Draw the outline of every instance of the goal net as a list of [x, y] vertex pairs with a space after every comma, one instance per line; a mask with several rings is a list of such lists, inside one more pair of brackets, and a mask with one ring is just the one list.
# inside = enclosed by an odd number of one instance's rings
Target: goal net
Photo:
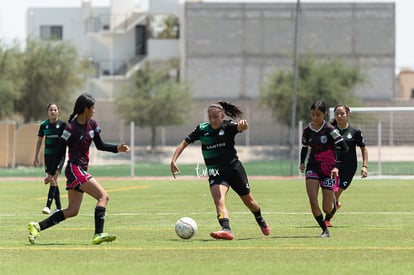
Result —
[[[351, 107], [351, 116], [349, 121], [352, 126], [358, 128], [362, 131], [368, 151], [369, 169], [368, 168], [369, 175], [382, 176], [414, 176], [414, 170], [412, 167], [414, 160], [414, 107]], [[362, 159], [359, 148], [357, 148], [359, 166], [359, 170], [362, 164]], [[329, 116], [331, 120], [334, 115], [333, 108], [330, 108]]]

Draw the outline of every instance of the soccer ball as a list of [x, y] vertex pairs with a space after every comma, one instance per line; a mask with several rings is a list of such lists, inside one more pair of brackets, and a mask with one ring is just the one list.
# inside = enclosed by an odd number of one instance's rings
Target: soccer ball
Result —
[[197, 232], [198, 229], [197, 224], [192, 218], [188, 217], [182, 217], [176, 222], [175, 227], [175, 231], [178, 236], [183, 239], [189, 239], [193, 237]]

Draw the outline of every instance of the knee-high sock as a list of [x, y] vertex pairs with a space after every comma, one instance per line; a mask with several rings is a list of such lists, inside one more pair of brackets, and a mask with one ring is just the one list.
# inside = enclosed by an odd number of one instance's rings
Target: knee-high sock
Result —
[[56, 186], [56, 189], [54, 193], [54, 197], [57, 210], [58, 209], [62, 209], [60, 197], [60, 193], [59, 188], [60, 187]]
[[323, 216], [321, 213], [319, 216], [315, 216], [315, 218], [320, 227], [321, 227], [323, 231], [327, 230], [327, 228], [324, 221]]
[[58, 211], [56, 212], [44, 220], [40, 222], [39, 223], [40, 229], [43, 230], [44, 230], [57, 224], [64, 220], [65, 220], [65, 218], [63, 212], [64, 211]]
[[104, 228], [105, 216], [106, 208], [99, 206], [98, 205], [95, 209], [94, 217], [95, 223], [95, 234], [97, 234], [102, 233]]

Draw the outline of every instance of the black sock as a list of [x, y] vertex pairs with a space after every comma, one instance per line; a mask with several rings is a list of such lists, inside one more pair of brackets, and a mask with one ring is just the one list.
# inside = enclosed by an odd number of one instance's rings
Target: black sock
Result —
[[328, 221], [330, 221], [336, 212], [337, 208], [337, 204], [338, 203], [334, 202], [332, 211], [331, 212], [326, 214], [325, 220]]
[[40, 229], [43, 230], [44, 230], [57, 224], [64, 220], [65, 220], [65, 218], [63, 212], [64, 211], [58, 211], [46, 219], [40, 222], [39, 223]]
[[261, 214], [261, 209], [259, 208], [256, 212], [252, 212], [254, 215], [257, 222], [259, 226], [264, 227], [268, 226], [267, 225]]
[[106, 208], [99, 206], [98, 205], [95, 209], [94, 217], [95, 223], [95, 234], [98, 234], [103, 232], [104, 226], [105, 216]]
[[56, 186], [56, 189], [54, 193], [54, 197], [57, 210], [58, 209], [62, 209], [60, 197], [60, 193], [59, 188], [60, 187]]
[[319, 225], [322, 229], [324, 231], [328, 230], [327, 229], [327, 228], [324, 222], [323, 215], [321, 214], [318, 216], [313, 217], [315, 218]]
[[218, 218], [218, 221], [222, 228], [222, 230], [229, 231], [230, 233], [231, 229], [229, 224], [231, 223], [230, 222], [228, 218]]
[[49, 208], [50, 208], [54, 197], [55, 191], [55, 186], [50, 186], [49, 189], [48, 193], [46, 206]]

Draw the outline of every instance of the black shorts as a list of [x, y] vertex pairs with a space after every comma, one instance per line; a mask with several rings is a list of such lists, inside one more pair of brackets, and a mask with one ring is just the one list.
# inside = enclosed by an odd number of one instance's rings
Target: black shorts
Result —
[[246, 195], [250, 193], [250, 188], [246, 172], [241, 162], [238, 160], [230, 164], [228, 167], [209, 172], [209, 181], [210, 187], [216, 184], [220, 184], [224, 185], [229, 186], [240, 196]]
[[341, 188], [345, 190], [350, 186], [353, 178], [355, 174], [357, 168], [355, 167], [348, 167], [350, 166], [342, 168], [339, 171], [339, 177], [340, 181], [339, 184], [339, 188]]
[[61, 173], [62, 168], [64, 164], [64, 159], [61, 160], [58, 165], [57, 170], [53, 171], [55, 167], [54, 167], [56, 162], [54, 161], [57, 161], [53, 158], [46, 158], [45, 156], [45, 172], [48, 174], [55, 174], [57, 172]]

